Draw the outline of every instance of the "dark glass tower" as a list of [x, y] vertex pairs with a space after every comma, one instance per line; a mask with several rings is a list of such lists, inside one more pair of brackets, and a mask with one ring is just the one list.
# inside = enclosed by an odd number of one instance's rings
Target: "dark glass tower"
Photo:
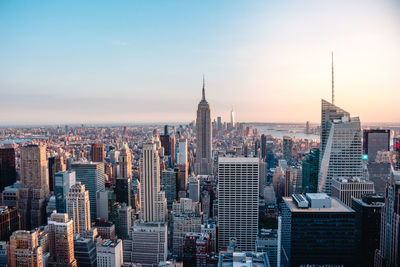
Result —
[[319, 158], [320, 150], [317, 148], [313, 148], [305, 157], [302, 164], [302, 183], [303, 191], [309, 193], [315, 193], [317, 192], [318, 184], [319, 162]]
[[0, 192], [2, 192], [6, 186], [12, 185], [16, 180], [15, 158], [15, 152], [14, 148], [1, 148], [0, 146]]

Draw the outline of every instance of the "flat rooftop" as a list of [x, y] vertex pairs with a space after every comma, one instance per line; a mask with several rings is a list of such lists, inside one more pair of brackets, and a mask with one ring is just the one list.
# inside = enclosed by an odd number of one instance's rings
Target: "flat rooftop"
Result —
[[218, 162], [225, 163], [257, 163], [259, 162], [259, 158], [253, 157], [218, 157]]
[[[331, 197], [331, 207], [329, 208], [298, 208], [296, 202], [291, 198], [293, 197], [283, 197], [283, 200], [291, 211], [291, 212], [296, 213], [319, 212], [323, 213], [342, 212], [355, 212], [354, 210], [347, 206], [336, 198]], [[327, 194], [321, 193], [322, 196], [319, 196], [325, 198]], [[318, 195], [315, 197], [318, 197], [319, 193], [311, 194], [313, 195]]]

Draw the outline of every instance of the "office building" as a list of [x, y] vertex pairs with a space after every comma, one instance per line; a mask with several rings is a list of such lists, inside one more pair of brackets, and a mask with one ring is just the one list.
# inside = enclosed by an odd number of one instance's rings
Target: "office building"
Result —
[[310, 150], [310, 153], [305, 156], [303, 161], [302, 164], [302, 187], [304, 192], [309, 193], [315, 193], [317, 192], [318, 184], [319, 162], [319, 155], [320, 151], [318, 148], [314, 148]]
[[119, 158], [120, 178], [132, 178], [132, 156], [129, 148], [126, 143], [121, 147]]
[[287, 161], [290, 165], [293, 160], [293, 142], [292, 138], [288, 136], [284, 136], [283, 139], [283, 156], [286, 161]]
[[66, 198], [68, 194], [70, 187], [75, 184], [76, 180], [76, 176], [74, 171], [68, 170], [70, 171], [65, 171], [56, 173], [54, 176], [54, 189], [56, 201], [56, 209], [58, 213], [66, 213]]
[[399, 266], [400, 262], [399, 252], [400, 229], [399, 227], [400, 219], [400, 208], [399, 204], [400, 198], [400, 171], [392, 170], [392, 172], [389, 181], [388, 179], [385, 195], [385, 203], [381, 210], [381, 214], [380, 247], [375, 254], [375, 267]]
[[209, 255], [210, 251], [210, 242], [208, 234], [204, 233], [195, 233], [191, 232], [186, 234], [184, 238], [183, 251], [183, 265], [186, 266], [195, 266], [193, 267], [207, 266], [207, 259]]
[[243, 264], [247, 264], [244, 266], [261, 267], [270, 266], [268, 262], [267, 254], [263, 253], [248, 252], [230, 251], [222, 251], [219, 255], [218, 264], [218, 266], [243, 266]]
[[388, 129], [367, 129], [363, 130], [363, 154], [368, 156], [368, 162], [375, 162], [375, 159], [378, 151], [389, 151], [390, 149], [390, 130]]
[[11, 185], [4, 188], [2, 195], [2, 203], [4, 206], [13, 207], [17, 207], [19, 199], [19, 190], [21, 183], [19, 182], [15, 182], [15, 183]]
[[143, 151], [140, 160], [140, 174], [141, 180], [140, 184], [141, 202], [141, 211], [140, 215], [142, 219], [146, 222], [160, 222], [165, 221], [165, 215], [167, 208], [167, 202], [165, 198], [165, 193], [163, 200], [163, 196], [160, 192], [160, 161], [158, 151], [154, 142], [150, 142], [143, 145]]
[[97, 257], [97, 267], [121, 267], [123, 263], [123, 255], [122, 240], [118, 239], [114, 241], [108, 240], [103, 240], [99, 243], [98, 243], [96, 247]]
[[177, 201], [178, 187], [178, 180], [179, 170], [175, 169], [176, 170], [168, 169], [167, 170], [163, 170], [161, 176], [161, 190], [165, 192], [165, 194], [167, 201], [167, 205], [168, 209], [172, 209], [172, 203], [176, 201]]
[[379, 194], [384, 194], [386, 190], [387, 181], [389, 180], [391, 173], [391, 168], [392, 164], [391, 159], [391, 152], [387, 151], [386, 152], [380, 151], [378, 151], [375, 160], [375, 162], [369, 162], [367, 165], [368, 172], [368, 176], [369, 180], [373, 182], [375, 188], [375, 192]]
[[7, 267], [7, 242], [4, 241], [0, 241], [0, 267]]
[[129, 236], [129, 231], [131, 227], [132, 211], [131, 207], [126, 205], [125, 203], [122, 203], [118, 210], [118, 214], [117, 233], [118, 237], [122, 239], [127, 239]]
[[[331, 192], [331, 180], [335, 177], [346, 177], [350, 178], [359, 177], [363, 177], [362, 151], [361, 134], [361, 127], [359, 117], [350, 118], [348, 113], [339, 118], [336, 118], [326, 123], [329, 130], [329, 134], [325, 136], [324, 128], [322, 128], [321, 141], [320, 165], [318, 191], [327, 193], [329, 196]], [[334, 109], [338, 107], [328, 104], [328, 114], [329, 112], [329, 107]], [[324, 109], [323, 111], [323, 122], [324, 120]], [[339, 115], [335, 113], [335, 118]]]
[[91, 158], [93, 162], [99, 162], [103, 163], [104, 161], [104, 144], [102, 143], [94, 143], [92, 144], [91, 145]]
[[177, 164], [180, 165], [187, 165], [188, 163], [188, 158], [187, 139], [181, 139], [179, 140], [178, 149]]
[[64, 213], [59, 213], [53, 212], [48, 220], [48, 224], [45, 228], [45, 230], [48, 234], [49, 249], [50, 255], [48, 260], [49, 266], [62, 267], [76, 267], [77, 263], [74, 254], [73, 229], [73, 223], [71, 219], [68, 219], [68, 214]]
[[256, 252], [259, 253], [266, 253], [268, 257], [268, 261], [271, 267], [272, 266], [282, 266], [279, 264], [281, 261], [281, 255], [280, 238], [279, 236], [281, 232], [280, 228], [280, 224], [278, 221], [278, 229], [261, 229], [260, 235], [259, 236], [256, 241]]
[[104, 164], [100, 162], [74, 162], [71, 167], [76, 173], [76, 181], [78, 181], [85, 185], [86, 190], [89, 192], [91, 217], [93, 221], [97, 217], [96, 212], [96, 196], [97, 192], [105, 189], [105, 183]]
[[85, 185], [81, 184], [81, 182], [78, 182], [71, 187], [67, 196], [66, 202], [67, 208], [68, 217], [73, 220], [74, 229], [74, 233], [83, 233], [91, 229], [91, 219], [89, 194], [87, 190], [85, 190]]
[[212, 143], [212, 127], [210, 106], [205, 97], [205, 86], [203, 78], [202, 99], [198, 105], [196, 123], [196, 131], [197, 133], [195, 167], [195, 173], [198, 175], [208, 175], [213, 173], [213, 166]]
[[20, 216], [18, 213], [17, 209], [14, 207], [0, 206], [0, 241], [9, 241], [9, 238], [13, 232], [19, 230], [20, 228]]
[[218, 208], [218, 246], [220, 250], [228, 247], [230, 238], [236, 238], [239, 249], [243, 251], [255, 251], [255, 243], [258, 227], [258, 208], [259, 158], [226, 158], [220, 157], [218, 161], [218, 177], [219, 185]]
[[0, 147], [0, 193], [3, 192], [4, 188], [11, 185], [16, 182], [16, 178], [15, 157], [15, 149], [13, 148], [6, 148]]
[[216, 253], [217, 251], [217, 229], [216, 224], [212, 223], [208, 224], [202, 224], [201, 227], [201, 233], [204, 233], [208, 235], [210, 242], [210, 252], [212, 253]]
[[132, 228], [131, 233], [131, 240], [126, 242], [126, 246], [124, 240], [124, 261], [126, 260], [129, 262], [136, 264], [142, 264], [142, 266], [157, 266], [161, 262], [166, 261], [168, 253], [167, 240], [168, 242], [167, 233], [168, 235], [167, 227], [167, 223], [153, 222], [145, 222], [137, 220]]
[[400, 138], [393, 138], [393, 151], [395, 155], [395, 159], [394, 166], [395, 170], [400, 170]]
[[48, 162], [49, 182], [49, 190], [52, 192], [54, 192], [55, 174], [58, 172], [65, 171], [66, 169], [66, 165], [64, 162], [64, 158], [61, 156], [53, 156], [48, 158]]
[[77, 261], [77, 266], [82, 267], [80, 266], [87, 267], [96, 267], [97, 265], [97, 258], [96, 245], [93, 240], [92, 238], [86, 238], [78, 236], [74, 239], [74, 254]]
[[368, 194], [374, 194], [374, 186], [373, 182], [367, 181], [363, 179], [359, 178], [334, 178], [332, 181], [332, 196], [337, 198], [347, 205], [347, 206], [351, 207], [352, 203], [352, 198], [361, 199], [363, 195]]
[[38, 231], [31, 231], [19, 230], [14, 232], [10, 238], [10, 241], [7, 248], [7, 266], [12, 267], [28, 266], [37, 267], [43, 267], [43, 252], [41, 247], [38, 242]]
[[118, 205], [119, 204], [115, 202], [114, 197], [114, 192], [110, 190], [106, 189], [107, 190], [102, 190], [97, 192], [96, 199], [97, 218], [96, 219], [110, 220], [110, 214], [112, 210], [113, 206]]
[[20, 172], [21, 180], [21, 184], [19, 192], [18, 210], [21, 216], [21, 225], [22, 229], [32, 229], [38, 227], [46, 222], [46, 202], [49, 196], [48, 172], [47, 168], [46, 147], [37, 145], [29, 145], [21, 148], [21, 168]]
[[379, 249], [381, 221], [381, 211], [384, 205], [385, 199], [383, 195], [378, 195], [371, 194], [362, 196], [362, 199], [354, 198], [352, 200], [352, 208], [356, 213], [356, 238], [357, 256], [360, 266], [370, 267], [374, 267], [374, 255], [376, 250]]
[[356, 252], [355, 237], [355, 211], [350, 208], [335, 198], [330, 197], [324, 193], [308, 193], [305, 195], [296, 194], [291, 197], [284, 197], [282, 207], [282, 246], [289, 261], [291, 266], [304, 266], [308, 265], [313, 266], [355, 266], [356, 260], [354, 256]]
[[179, 202], [175, 202], [173, 205], [172, 216], [172, 250], [174, 255], [176, 255], [177, 259], [181, 259], [183, 255], [183, 247], [185, 235], [190, 232], [201, 232], [202, 216], [200, 209], [200, 205], [198, 202], [194, 202], [190, 199], [186, 198], [181, 198]]
[[199, 202], [200, 200], [200, 182], [199, 177], [195, 177], [193, 176], [189, 178], [189, 183], [188, 188], [189, 198], [193, 200], [195, 202]]
[[104, 239], [110, 239], [115, 240], [116, 236], [116, 234], [115, 225], [112, 223], [102, 219], [103, 220], [96, 220], [95, 224], [94, 224], [93, 228], [97, 228], [97, 231], [101, 238]]
[[116, 181], [116, 185], [114, 190], [116, 198], [116, 201], [120, 203], [126, 203], [129, 207], [131, 204], [131, 178], [127, 177], [129, 178], [117, 178]]
[[168, 132], [168, 125], [165, 125], [164, 130], [164, 135], [160, 135], [160, 139], [161, 145], [164, 149], [164, 156], [168, 157], [168, 167], [171, 168], [174, 166], [175, 162], [175, 139], [173, 135], [170, 136]]

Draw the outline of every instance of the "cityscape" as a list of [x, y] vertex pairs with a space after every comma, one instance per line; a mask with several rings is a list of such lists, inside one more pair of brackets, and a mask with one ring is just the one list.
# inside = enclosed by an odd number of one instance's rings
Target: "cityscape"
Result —
[[[177, 46], [181, 37], [168, 35], [175, 32], [187, 34], [187, 45], [197, 47], [189, 39], [191, 30], [203, 32], [193, 21], [205, 9], [211, 12], [204, 24], [216, 26], [204, 38], [209, 41], [225, 22], [216, 19], [219, 14], [235, 25], [246, 25], [245, 19], [276, 13], [278, 18], [297, 9], [300, 15], [309, 16], [308, 9], [290, 1], [284, 4], [247, 2], [206, 3], [196, 12], [186, 4], [169, 1], [142, 3], [125, 1], [99, 8], [85, 3], [74, 9], [64, 3], [20, 3], [5, 1], [0, 4], [0, 25], [8, 25], [10, 29], [0, 29], [0, 34], [9, 38], [7, 44], [0, 44], [5, 65], [0, 80], [0, 267], [188, 267], [393, 267], [400, 266], [400, 119], [398, 70], [384, 70], [400, 53], [386, 59], [383, 45], [378, 49], [384, 59], [371, 65], [381, 65], [382, 71], [370, 78], [364, 68], [365, 83], [375, 84], [383, 74], [387, 83], [374, 89], [368, 85], [363, 93], [355, 97], [350, 88], [359, 86], [350, 78], [352, 70], [342, 65], [353, 60], [338, 42], [339, 56], [321, 44], [310, 61], [304, 64], [306, 72], [324, 50], [324, 75], [315, 65], [315, 75], [299, 79], [296, 73], [287, 80], [298, 79], [299, 85], [289, 93], [279, 86], [294, 85], [282, 80], [282, 84], [271, 90], [267, 82], [259, 92], [250, 85], [260, 82], [257, 77], [237, 74], [254, 63], [254, 56], [239, 56], [237, 65], [231, 62], [217, 63], [204, 56], [201, 66], [211, 66], [205, 74], [189, 65], [178, 68], [174, 60], [166, 71], [171, 77], [157, 75], [164, 59], [147, 55], [149, 62], [143, 65], [145, 72], [154, 67], [154, 73], [144, 74], [141, 69], [141, 56], [130, 74], [125, 68], [124, 59], [140, 48], [145, 59], [147, 53], [141, 42], [156, 54], [165, 49], [175, 55], [170, 43], [175, 37]], [[372, 13], [384, 17], [374, 17], [371, 22], [380, 31], [384, 25], [393, 25], [381, 37], [400, 45], [400, 39], [387, 37], [400, 28], [400, 4], [389, 0], [384, 4], [371, 1], [352, 3], [315, 3], [308, 8], [332, 14], [344, 7], [351, 11], [341, 13], [352, 27]], [[128, 26], [143, 25], [135, 41], [115, 39], [107, 43], [114, 49], [130, 49], [109, 54], [97, 46], [91, 49], [104, 52], [104, 58], [93, 59], [90, 49], [76, 53], [76, 69], [66, 71], [69, 54], [63, 44], [44, 52], [34, 46], [46, 46], [44, 39], [80, 32], [71, 49], [83, 49], [86, 34], [131, 31]], [[289, 66], [265, 67], [273, 73], [264, 75], [274, 83], [292, 70]], [[313, 78], [324, 81], [322, 89], [298, 92]], [[242, 43], [250, 28], [227, 29], [227, 36], [235, 32]], [[375, 31], [373, 27], [350, 38], [365, 41]], [[156, 47], [146, 30], [151, 30], [166, 43]], [[114, 28], [101, 22], [107, 13], [121, 29]], [[224, 79], [225, 69], [233, 79], [218, 89]], [[311, 27], [304, 18], [292, 17], [300, 25]], [[108, 64], [109, 77], [102, 77], [103, 63]], [[134, 83], [132, 92], [124, 91], [125, 83]], [[384, 102], [381, 97], [386, 91], [393, 94]], [[199, 54], [216, 52], [206, 47]], [[88, 80], [74, 88], [84, 75]], [[322, 24], [333, 27], [334, 23], [321, 20]], [[40, 52], [25, 58], [29, 50]], [[373, 59], [375, 48], [367, 45]], [[183, 84], [188, 87], [186, 91], [177, 90]], [[366, 14], [356, 13], [360, 5]], [[39, 39], [31, 38], [30, 29]], [[55, 62], [65, 56], [65, 63]], [[93, 69], [84, 71], [88, 63]], [[49, 62], [55, 65], [46, 71]], [[48, 72], [48, 77], [36, 76]], [[173, 20], [169, 16], [167, 10], [173, 13]], [[164, 26], [161, 18], [168, 18]], [[11, 35], [11, 27], [18, 36]]]

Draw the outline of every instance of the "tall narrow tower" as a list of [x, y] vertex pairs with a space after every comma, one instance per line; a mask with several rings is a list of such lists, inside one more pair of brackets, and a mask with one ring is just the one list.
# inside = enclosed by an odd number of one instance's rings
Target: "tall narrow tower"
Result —
[[46, 215], [45, 211], [46, 205], [46, 201], [49, 195], [49, 184], [46, 154], [46, 147], [37, 145], [29, 145], [21, 148], [21, 185], [19, 191], [20, 197], [18, 207], [21, 218], [22, 229], [32, 229], [38, 227], [46, 222]]
[[197, 136], [197, 146], [196, 155], [195, 170], [196, 174], [201, 174], [203, 175], [212, 174], [212, 137], [212, 127], [210, 106], [206, 100], [205, 95], [205, 89], [204, 76], [203, 78], [202, 99], [198, 105], [197, 114], [196, 124]]
[[160, 192], [160, 160], [157, 148], [155, 143], [152, 140], [151, 142], [144, 144], [142, 154], [140, 160], [140, 174], [141, 182], [140, 180], [141, 190], [141, 218], [146, 222], [161, 222], [165, 221], [165, 213], [167, 204], [164, 192]]

